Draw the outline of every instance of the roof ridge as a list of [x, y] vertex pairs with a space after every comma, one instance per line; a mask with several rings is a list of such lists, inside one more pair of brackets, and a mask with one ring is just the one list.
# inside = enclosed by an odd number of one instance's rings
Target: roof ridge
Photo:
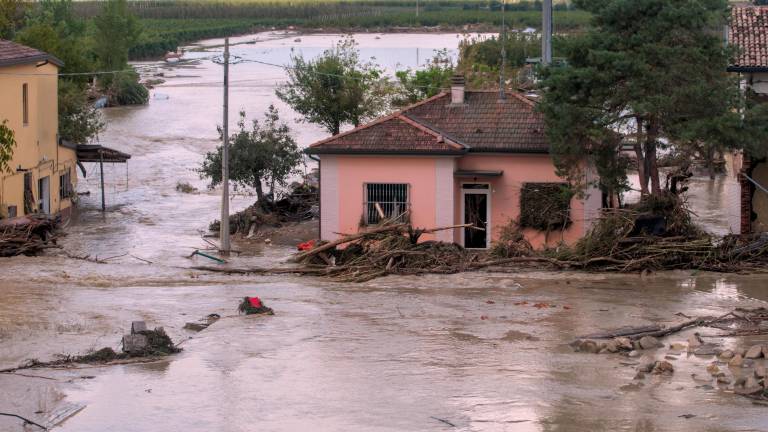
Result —
[[471, 148], [453, 135], [438, 128], [432, 124], [414, 115], [406, 113], [402, 113], [400, 117], [404, 120], [408, 120], [408, 123], [426, 132], [439, 137], [446, 138], [452, 142], [448, 144], [451, 144], [463, 149]]

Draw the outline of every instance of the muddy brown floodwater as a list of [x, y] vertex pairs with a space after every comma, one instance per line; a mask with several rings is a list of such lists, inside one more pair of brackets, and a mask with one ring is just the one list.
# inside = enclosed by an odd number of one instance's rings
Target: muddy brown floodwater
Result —
[[[388, 277], [362, 284], [340, 284], [314, 278], [290, 276], [228, 276], [189, 270], [191, 265], [210, 264], [201, 258], [186, 258], [193, 249], [207, 246], [198, 233], [218, 213], [218, 199], [193, 172], [204, 152], [214, 149], [219, 100], [218, 68], [205, 59], [200, 64], [166, 71], [168, 82], [154, 90], [149, 107], [108, 110], [109, 127], [101, 142], [133, 154], [125, 183], [125, 167], [106, 168], [108, 213], [100, 215], [92, 165], [78, 187], [95, 192], [81, 201], [79, 218], [70, 227], [62, 245], [73, 253], [112, 258], [106, 265], [53, 256], [11, 258], [0, 262], [0, 368], [12, 367], [29, 359], [52, 360], [59, 354], [76, 354], [107, 346], [116, 348], [133, 320], [144, 320], [151, 326], [162, 326], [185, 351], [161, 361], [130, 365], [26, 370], [19, 374], [0, 374], [0, 412], [15, 413], [62, 431], [365, 431], [768, 431], [768, 408], [692, 378], [704, 375], [712, 357], [674, 355], [672, 377], [651, 376], [637, 384], [634, 367], [623, 356], [574, 353], [567, 344], [580, 335], [621, 326], [676, 322], [676, 315], [719, 315], [737, 306], [762, 306], [768, 299], [765, 277], [687, 272], [662, 273], [651, 276], [532, 272], [509, 274], [482, 272], [448, 276]], [[435, 48], [456, 49], [457, 35], [370, 35], [357, 35], [362, 48], [392, 70], [398, 62], [411, 67]], [[713, 232], [728, 233], [735, 216], [722, 209], [738, 195], [732, 174], [715, 180], [696, 179], [691, 186], [691, 200], [700, 221]], [[251, 63], [234, 67], [233, 101], [250, 112], [263, 112], [282, 73]], [[257, 43], [237, 46], [237, 56], [283, 62], [293, 50], [305, 49], [309, 55], [331, 45], [339, 36], [304, 36], [256, 35]], [[233, 257], [231, 265], [276, 265], [292, 252], [289, 248], [272, 245], [245, 257]], [[275, 317], [235, 316], [236, 304], [245, 295], [259, 295], [276, 313]], [[717, 330], [703, 329], [704, 339], [728, 347], [743, 347], [767, 338], [721, 338]], [[182, 329], [184, 324], [215, 312], [225, 317], [199, 334]], [[308, 125], [295, 125], [303, 146], [324, 134]], [[36, 430], [12, 418], [0, 417], [0, 431]], [[175, 192], [177, 181], [188, 181], [202, 190], [197, 195]], [[639, 362], [667, 357], [667, 349], [646, 351]], [[237, 196], [233, 207], [249, 205], [253, 197]], [[666, 344], [687, 340], [688, 332], [666, 338]], [[207, 41], [208, 50], [191, 55], [208, 56], [219, 41]], [[535, 308], [537, 302], [556, 307]]]

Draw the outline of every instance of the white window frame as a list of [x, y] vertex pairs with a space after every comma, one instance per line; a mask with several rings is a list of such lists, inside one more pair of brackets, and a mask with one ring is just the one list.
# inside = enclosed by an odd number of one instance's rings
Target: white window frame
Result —
[[[405, 202], [401, 203], [405, 204], [406, 211], [410, 211], [411, 207], [410, 199], [411, 197], [411, 186], [409, 183], [391, 182], [365, 182], [362, 189], [363, 199], [363, 222], [366, 226], [372, 224], [369, 218], [369, 205], [374, 204], [368, 201], [368, 187], [371, 185], [381, 185], [385, 186], [389, 185], [394, 186], [405, 186], [406, 198]], [[394, 201], [392, 202], [381, 202], [384, 203], [400, 203], [399, 201]], [[410, 218], [410, 215], [406, 214], [405, 218]], [[398, 216], [399, 215], [393, 215], [389, 217]]]

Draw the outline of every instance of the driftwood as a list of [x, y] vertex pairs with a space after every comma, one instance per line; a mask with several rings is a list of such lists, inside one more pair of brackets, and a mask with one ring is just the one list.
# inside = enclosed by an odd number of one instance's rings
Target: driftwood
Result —
[[7, 219], [0, 221], [0, 257], [8, 257], [20, 255], [35, 255], [46, 249], [55, 248], [59, 248], [56, 244], [56, 230], [59, 224], [59, 219], [43, 215], [29, 215], [29, 216]]
[[697, 317], [670, 327], [663, 327], [655, 325], [636, 327], [623, 327], [618, 329], [581, 336], [579, 339], [610, 339], [618, 337], [626, 337], [634, 341], [646, 336], [661, 338], [694, 327], [712, 327], [732, 332], [724, 336], [735, 336], [745, 334], [768, 334], [768, 327], [762, 324], [768, 322], [768, 309], [762, 307], [753, 309], [739, 308], [717, 317]]

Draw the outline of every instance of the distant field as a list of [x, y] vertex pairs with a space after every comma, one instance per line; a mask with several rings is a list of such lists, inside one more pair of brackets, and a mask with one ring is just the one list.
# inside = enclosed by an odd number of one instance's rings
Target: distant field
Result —
[[[292, 26], [299, 29], [359, 30], [374, 29], [381, 31], [397, 28], [443, 27], [447, 30], [456, 30], [468, 25], [474, 30], [493, 30], [501, 26], [502, 16], [499, 2], [483, 0], [419, 0], [419, 15], [416, 14], [416, 0], [238, 0], [229, 1], [209, 0], [134, 0], [129, 2], [130, 8], [140, 18], [145, 30], [140, 43], [131, 50], [131, 58], [144, 58], [157, 57], [181, 45], [200, 39], [229, 36], [272, 27], [281, 28]], [[512, 28], [539, 27], [541, 20], [540, 3], [521, 1], [506, 4], [505, 20]], [[590, 18], [586, 12], [568, 9], [564, 3], [556, 1], [555, 20], [556, 31], [571, 31], [585, 26]], [[73, 4], [78, 14], [85, 17], [95, 16], [101, 8], [100, 1], [78, 1]]]

